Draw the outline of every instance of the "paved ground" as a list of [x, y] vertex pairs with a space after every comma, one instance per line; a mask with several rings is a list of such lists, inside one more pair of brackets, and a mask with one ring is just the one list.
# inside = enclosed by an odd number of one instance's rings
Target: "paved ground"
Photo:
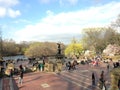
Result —
[[[13, 79], [11, 78], [5, 78], [1, 80], [0, 81], [0, 88], [1, 88], [0, 90], [99, 90], [98, 86], [97, 85], [98, 80], [101, 72], [103, 69], [105, 72], [105, 76], [107, 83], [107, 87], [111, 86], [110, 85], [110, 78], [109, 73], [106, 69], [105, 65], [103, 64], [102, 63], [101, 67], [93, 67], [86, 65], [81, 65], [77, 66], [77, 70], [72, 71], [68, 71], [64, 70], [62, 72], [58, 73], [54, 73], [38, 72], [28, 73], [24, 75], [24, 80], [22, 85], [18, 85], [17, 83], [18, 81], [18, 77], [16, 76], [15, 75]], [[91, 78], [92, 72], [96, 73], [95, 74], [96, 80], [96, 86], [92, 86], [91, 83], [92, 83]]]

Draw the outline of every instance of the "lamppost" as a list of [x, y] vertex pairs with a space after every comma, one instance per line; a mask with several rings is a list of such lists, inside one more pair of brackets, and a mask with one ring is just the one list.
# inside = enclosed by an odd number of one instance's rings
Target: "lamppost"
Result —
[[2, 44], [2, 37], [1, 28], [1, 24], [0, 27], [0, 71], [3, 75], [3, 68], [4, 70], [3, 66], [3, 62], [2, 53], [3, 50], [2, 47], [3, 49]]
[[1, 26], [0, 27], [0, 59], [2, 59], [2, 54], [3, 50], [2, 43], [2, 37]]

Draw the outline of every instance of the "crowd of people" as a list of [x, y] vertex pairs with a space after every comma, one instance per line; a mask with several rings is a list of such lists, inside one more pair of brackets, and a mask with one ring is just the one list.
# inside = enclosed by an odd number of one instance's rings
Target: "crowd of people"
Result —
[[78, 63], [75, 59], [73, 62], [70, 62], [70, 61], [66, 63], [66, 70], [70, 70], [68, 71], [72, 70], [76, 70], [76, 65], [78, 65]]
[[[110, 62], [102, 62], [104, 61], [100, 59], [102, 58], [93, 58], [91, 59], [86, 60], [85, 59], [84, 64], [86, 64], [91, 67], [92, 64], [93, 67], [97, 67], [100, 66], [101, 63], [105, 63], [107, 70], [110, 71], [111, 67], [114, 68], [116, 68], [120, 66], [120, 63], [119, 62], [112, 62], [113, 61], [111, 59], [109, 60]], [[77, 69], [77, 65], [82, 64], [81, 62], [83, 61], [79, 62], [78, 64], [78, 62], [75, 58], [74, 60], [66, 62], [65, 64], [66, 68], [67, 71], [76, 70]], [[25, 70], [25, 66], [23, 66], [22, 64], [20, 65], [19, 66], [18, 75], [17, 73], [18, 77], [18, 84], [22, 85], [23, 81], [23, 78]], [[99, 85], [100, 89], [101, 89], [105, 88], [103, 89], [106, 90], [106, 88], [105, 81], [106, 81], [104, 77], [104, 71], [102, 71], [100, 75], [99, 81]], [[38, 71], [44, 71], [44, 68], [45, 62], [40, 63], [36, 62], [38, 63], [31, 62], [33, 63], [29, 63], [32, 64], [33, 68], [34, 66], [38, 66], [36, 67], [40, 70]], [[93, 71], [92, 73], [92, 85], [96, 85], [96, 77]], [[13, 72], [15, 71], [11, 70], [10, 72], [10, 76], [12, 77], [14, 73]], [[13, 64], [18, 63], [19, 63], [19, 59], [17, 62], [12, 62]], [[120, 89], [120, 81], [119, 79], [118, 86]], [[8, 63], [9, 62], [6, 62], [6, 67]], [[111, 65], [111, 62], [113, 63]]]
[[[78, 63], [77, 60], [73, 60], [72, 62], [70, 61], [66, 62], [66, 69], [67, 71], [76, 70], [77, 65], [81, 64], [79, 65], [83, 64], [84, 65], [88, 65], [88, 67], [94, 67], [92, 68], [97, 67], [101, 67], [101, 65], [105, 65], [103, 66], [106, 67], [106, 71], [104, 68], [103, 72], [102, 70], [100, 76], [99, 75], [99, 80], [100, 81], [96, 82], [96, 76], [94, 72], [93, 71], [91, 77], [92, 75], [92, 85], [95, 86], [97, 82], [99, 87], [101, 90], [107, 90], [106, 83], [107, 79], [106, 81], [104, 74], [104, 69], [106, 72], [107, 70], [109, 74], [110, 70], [112, 70], [114, 68], [120, 67], [120, 64], [119, 59], [117, 62], [113, 62], [111, 58], [110, 59], [106, 58], [106, 61], [101, 59], [102, 58], [91, 58], [93, 59], [84, 60], [84, 64], [82, 59], [81, 62]], [[120, 80], [118, 80], [118, 84], [119, 90], [120, 90]]]

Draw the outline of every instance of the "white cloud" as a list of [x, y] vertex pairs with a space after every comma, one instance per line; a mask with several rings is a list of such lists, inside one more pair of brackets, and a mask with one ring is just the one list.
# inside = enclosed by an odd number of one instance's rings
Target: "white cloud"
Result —
[[78, 0], [39, 0], [39, 2], [43, 4], [44, 2], [44, 4], [48, 4], [52, 2], [60, 2], [58, 3], [62, 6], [67, 5], [73, 5], [77, 4]]
[[78, 1], [79, 0], [68, 0], [68, 1], [71, 5], [75, 5]]
[[79, 0], [59, 0], [59, 2], [60, 6], [69, 5], [76, 5], [78, 1]]
[[14, 18], [21, 15], [20, 11], [18, 10], [14, 11], [16, 10], [8, 9], [8, 16], [12, 17], [13, 18]]
[[49, 15], [53, 15], [53, 12], [49, 10], [48, 10], [45, 12]]
[[19, 0], [0, 0], [0, 6], [8, 7], [16, 5], [19, 3]]
[[25, 23], [30, 24], [31, 22], [31, 21], [24, 19], [19, 19], [15, 21], [12, 22], [16, 24], [21, 23]]
[[12, 9], [12, 7], [18, 4], [19, 4], [19, 0], [0, 0], [0, 18], [2, 18], [8, 16], [12, 18], [14, 18], [22, 14], [19, 12], [21, 11], [17, 10]]
[[[96, 27], [109, 25], [112, 20], [117, 17], [117, 16], [120, 12], [119, 11], [120, 7], [120, 3], [116, 2], [111, 2], [113, 3], [109, 3], [109, 4], [97, 7], [93, 7], [86, 9], [77, 11], [69, 12], [62, 12], [58, 14], [54, 14], [50, 15], [48, 14], [48, 16], [43, 18], [40, 22], [33, 25], [28, 25], [22, 29], [16, 32], [15, 34], [17, 38], [15, 39], [19, 41], [26, 40], [30, 41], [33, 40], [43, 40], [50, 39], [52, 35], [56, 36], [56, 38], [63, 34], [67, 36], [67, 35], [71, 35], [72, 37], [77, 34], [77, 35], [80, 34], [82, 29], [88, 27]], [[49, 12], [52, 13], [52, 11], [48, 11], [49, 14]]]
[[6, 13], [6, 9], [2, 7], [0, 7], [0, 17], [4, 17]]

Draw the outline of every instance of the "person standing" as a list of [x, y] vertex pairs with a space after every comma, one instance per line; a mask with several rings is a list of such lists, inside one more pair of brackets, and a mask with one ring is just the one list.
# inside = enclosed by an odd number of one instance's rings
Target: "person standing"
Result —
[[71, 70], [71, 62], [69, 60], [68, 65], [68, 70]]
[[23, 68], [21, 64], [19, 67], [20, 68], [18, 80], [18, 84], [21, 84], [22, 86], [23, 80]]
[[92, 76], [92, 85], [95, 85], [95, 76], [93, 71]]
[[43, 67], [44, 67], [43, 63], [40, 63], [40, 67], [41, 73], [43, 71]]
[[13, 71], [14, 70], [10, 69], [10, 77], [13, 77]]
[[43, 59], [43, 72], [44, 70], [45, 66], [44, 68], [45, 64], [45, 59]]
[[64, 64], [66, 65], [65, 68], [65, 70], [68, 70], [68, 63]]
[[107, 67], [107, 71], [109, 72], [110, 67], [108, 62]]
[[41, 66], [40, 63], [38, 64], [39, 72], [41, 70]]

